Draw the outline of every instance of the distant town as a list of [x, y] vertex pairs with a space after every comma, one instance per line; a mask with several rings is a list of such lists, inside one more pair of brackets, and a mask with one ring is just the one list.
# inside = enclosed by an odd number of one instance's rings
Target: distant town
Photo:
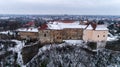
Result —
[[120, 20], [119, 16], [88, 16], [70, 15], [59, 15], [61, 16], [53, 15], [40, 15], [42, 16], [36, 15], [37, 16], [31, 15], [14, 15], [9, 16], [5, 15], [7, 16], [1, 16], [0, 19], [0, 30], [1, 30], [0, 34], [0, 38], [3, 39], [16, 39], [21, 40], [34, 41], [38, 41], [43, 44], [56, 43], [61, 43], [67, 40], [83, 40], [85, 42], [104, 42], [108, 41], [115, 40], [119, 39], [120, 31]]
[[[27, 39], [37, 39], [41, 37], [38, 37], [38, 32], [39, 30], [39, 34], [43, 29], [46, 30], [53, 30], [53, 29], [58, 31], [62, 29], [66, 31], [66, 33], [59, 35], [60, 34], [59, 32], [58, 36], [60, 36], [63, 36], [63, 37], [61, 38], [61, 37], [60, 38], [60, 39], [64, 38], [65, 40], [64, 36], [62, 35], [66, 34], [67, 36], [68, 34], [67, 38], [65, 39], [70, 39], [69, 38], [73, 40], [75, 39], [76, 40], [77, 38], [70, 38], [69, 34], [70, 35], [73, 36], [75, 36], [77, 34], [77, 31], [75, 35], [74, 33], [75, 33], [75, 31], [74, 29], [80, 29], [81, 31], [85, 29], [88, 30], [86, 29], [90, 28], [90, 26], [92, 27], [91, 30], [97, 30], [99, 26], [99, 29], [102, 28], [108, 31], [109, 33], [108, 32], [109, 35], [108, 36], [112, 35], [115, 36], [119, 36], [120, 34], [120, 29], [119, 31], [120, 25], [120, 17], [118, 16], [93, 16], [85, 15], [87, 16], [71, 15], [39, 15], [41, 16], [37, 15], [9, 15], [11, 16], [7, 15], [3, 15], [3, 17], [1, 14], [0, 21], [0, 31], [2, 32], [0, 32], [2, 36], [0, 36], [1, 39], [13, 38], [14, 40], [14, 38]], [[78, 34], [80, 35], [78, 37], [77, 35], [78, 39], [86, 39], [80, 36], [84, 35], [83, 34], [83, 32]], [[71, 32], [74, 32], [73, 35], [72, 33], [70, 34], [65, 29], [70, 29], [73, 28], [73, 31], [71, 29]], [[106, 38], [103, 40], [107, 40], [107, 34], [106, 36], [107, 32], [106, 34], [104, 34]], [[7, 37], [5, 34], [9, 35], [12, 34], [12, 35]], [[46, 37], [47, 37], [51, 34], [47, 34]], [[41, 35], [43, 35], [42, 33], [46, 33], [44, 32], [41, 33]], [[57, 33], [55, 34], [53, 35], [57, 35], [57, 34]], [[87, 38], [90, 40], [92, 39]], [[91, 35], [93, 36], [92, 33]], [[98, 36], [97, 33], [96, 35]], [[59, 26], [59, 30], [58, 28]], [[114, 28], [114, 32], [113, 30]], [[37, 33], [35, 33], [36, 31]], [[86, 36], [88, 36], [87, 34]], [[50, 40], [52, 40], [51, 38]], [[57, 27], [54, 27], [55, 26]], [[108, 29], [105, 29], [106, 28]], [[8, 38], [5, 38], [6, 37]]]

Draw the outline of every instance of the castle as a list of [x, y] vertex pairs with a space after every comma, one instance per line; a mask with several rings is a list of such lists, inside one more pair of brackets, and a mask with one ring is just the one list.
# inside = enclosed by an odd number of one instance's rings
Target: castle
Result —
[[[88, 22], [82, 23], [78, 21], [55, 21], [53, 22], [49, 22], [46, 24], [41, 25], [39, 29], [35, 31], [36, 30], [32, 31], [21, 31], [20, 34], [21, 38], [33, 38], [40, 39], [38, 40], [42, 43], [60, 43], [64, 41], [62, 40], [81, 40], [95, 42], [107, 41], [108, 31], [107, 27], [104, 25], [99, 25], [96, 23], [86, 23]], [[32, 28], [31, 30], [33, 30]]]
[[67, 22], [57, 21], [53, 21], [55, 22], [49, 22], [48, 24], [44, 24], [43, 27], [42, 25], [39, 31], [39, 41], [42, 43], [49, 43], [62, 42], [64, 40], [79, 40], [90, 41], [95, 42], [106, 41], [107, 39], [108, 29], [103, 25], [99, 25], [95, 23], [83, 24], [82, 25], [79, 21], [69, 22], [65, 23]]
[[84, 25], [79, 25], [79, 23], [74, 22], [76, 23], [70, 23], [56, 22], [50, 22], [52, 23], [48, 23], [46, 26], [46, 24], [42, 26], [41, 27], [39, 31], [39, 39], [41, 43], [47, 43], [62, 42], [64, 40], [78, 40], [82, 39], [83, 31], [83, 30], [86, 26], [87, 25], [82, 26]]

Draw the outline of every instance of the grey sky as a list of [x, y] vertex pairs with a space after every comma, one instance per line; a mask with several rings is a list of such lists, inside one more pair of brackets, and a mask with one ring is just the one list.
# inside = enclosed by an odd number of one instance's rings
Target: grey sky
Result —
[[83, 15], [120, 15], [120, 0], [0, 0], [0, 14], [74, 14], [78, 15], [76, 14]]

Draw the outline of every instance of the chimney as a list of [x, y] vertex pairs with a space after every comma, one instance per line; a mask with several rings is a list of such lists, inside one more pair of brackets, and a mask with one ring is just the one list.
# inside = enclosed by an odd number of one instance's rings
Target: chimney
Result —
[[91, 23], [91, 25], [94, 31], [96, 29], [97, 25], [97, 23]]
[[32, 28], [31, 29], [32, 31]]

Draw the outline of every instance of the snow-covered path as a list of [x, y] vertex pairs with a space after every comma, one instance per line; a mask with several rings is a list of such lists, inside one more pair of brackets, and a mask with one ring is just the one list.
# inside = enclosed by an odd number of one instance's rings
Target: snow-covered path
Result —
[[22, 54], [21, 56], [21, 51], [25, 43], [21, 41], [17, 40], [10, 40], [16, 43], [17, 45], [13, 48], [10, 49], [14, 51], [13, 52], [19, 53], [18, 54], [17, 62], [20, 66], [21, 64], [21, 67], [26, 67], [23, 65]]

